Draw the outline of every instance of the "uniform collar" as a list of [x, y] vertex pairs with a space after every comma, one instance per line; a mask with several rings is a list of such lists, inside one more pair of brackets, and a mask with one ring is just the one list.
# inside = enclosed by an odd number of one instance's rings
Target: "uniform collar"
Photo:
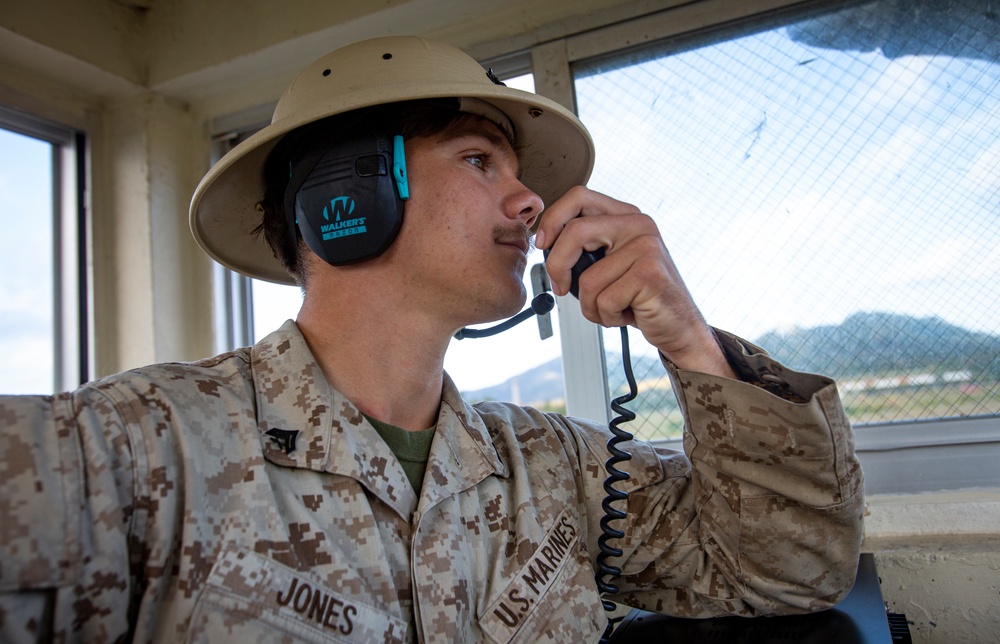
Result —
[[[290, 320], [251, 348], [251, 363], [257, 408], [257, 420], [264, 457], [276, 465], [344, 475], [356, 480], [407, 520], [417, 508], [418, 500], [396, 458], [357, 408], [327, 381], [294, 321]], [[490, 474], [506, 476], [507, 470], [496, 451], [488, 430], [478, 413], [462, 399], [451, 378], [445, 375], [436, 433], [431, 449], [425, 481], [426, 496], [419, 501], [422, 508], [477, 484]]]
[[[425, 490], [420, 502], [422, 512], [446, 497], [456, 494], [476, 485], [490, 475], [506, 477], [509, 472], [498, 454], [489, 431], [480, 414], [463, 399], [451, 378], [445, 373], [444, 382], [435, 438], [432, 444], [425, 480]], [[433, 481], [433, 485], [427, 486], [427, 480]]]

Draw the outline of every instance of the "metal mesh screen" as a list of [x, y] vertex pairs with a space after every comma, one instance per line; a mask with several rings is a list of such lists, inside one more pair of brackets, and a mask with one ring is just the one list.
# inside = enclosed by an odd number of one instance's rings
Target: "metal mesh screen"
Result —
[[[595, 137], [599, 157], [591, 187], [632, 203], [653, 215], [689, 287], [709, 322], [758, 343], [789, 367], [836, 377], [852, 423], [861, 424], [1000, 414], [1000, 24], [993, 3], [884, 0], [725, 30], [575, 67], [578, 110]], [[635, 405], [644, 421], [633, 430], [646, 439], [678, 437], [681, 423], [669, 386], [651, 351], [634, 347], [642, 395]], [[612, 395], [624, 386], [616, 332], [605, 337]]]

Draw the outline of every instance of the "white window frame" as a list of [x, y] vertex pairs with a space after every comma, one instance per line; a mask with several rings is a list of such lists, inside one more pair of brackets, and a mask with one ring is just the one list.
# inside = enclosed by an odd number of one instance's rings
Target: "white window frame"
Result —
[[84, 192], [87, 183], [86, 154], [86, 139], [84, 133], [22, 111], [0, 105], [0, 127], [7, 130], [51, 144], [53, 259], [53, 301], [54, 391], [73, 390], [93, 377], [90, 355], [93, 344], [92, 296], [89, 251], [90, 227]]
[[[610, 397], [606, 379], [601, 376], [606, 373], [605, 356], [602, 329], [584, 317], [578, 301], [570, 296], [556, 297], [557, 302], [567, 414], [590, 419], [606, 424], [610, 421]], [[530, 52], [526, 51], [487, 61], [484, 65], [493, 69], [499, 78], [508, 78], [529, 73], [533, 74], [536, 93], [556, 101], [571, 111], [576, 112], [569, 62], [563, 54], [562, 40], [549, 45], [536, 46]]]

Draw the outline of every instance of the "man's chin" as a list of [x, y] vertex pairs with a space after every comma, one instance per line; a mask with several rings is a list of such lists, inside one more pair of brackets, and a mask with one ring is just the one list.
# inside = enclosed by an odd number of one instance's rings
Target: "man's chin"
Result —
[[490, 311], [484, 313], [475, 324], [489, 324], [502, 322], [518, 314], [524, 307], [527, 301], [527, 295], [522, 286], [519, 295], [503, 298], [502, 301], [495, 301], [495, 304]]
[[506, 319], [518, 314], [525, 307], [528, 297], [525, 289], [522, 286], [517, 297], [513, 298], [508, 307], [506, 307], [500, 317], [500, 319]]

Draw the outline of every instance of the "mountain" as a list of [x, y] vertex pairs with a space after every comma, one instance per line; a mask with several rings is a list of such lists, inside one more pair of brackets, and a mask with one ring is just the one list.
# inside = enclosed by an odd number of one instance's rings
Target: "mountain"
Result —
[[[496, 400], [536, 406], [552, 407], [562, 403], [565, 399], [562, 359], [558, 358], [526, 371], [500, 384], [479, 390], [462, 392], [465, 399], [472, 402]], [[666, 375], [658, 359], [641, 356], [633, 356], [633, 372], [638, 381], [654, 376], [658, 378]], [[621, 354], [609, 352], [607, 359], [607, 369], [611, 382], [625, 384], [621, 363]]]
[[465, 399], [472, 402], [487, 401], [508, 401], [520, 404], [532, 404], [542, 401], [559, 401], [565, 398], [561, 358], [556, 358], [511, 378], [500, 384], [474, 391], [462, 392]]
[[1000, 375], [1000, 337], [971, 331], [948, 323], [936, 317], [917, 317], [877, 312], [852, 314], [840, 324], [798, 329], [787, 332], [772, 331], [755, 340], [756, 344], [763, 347], [776, 359], [794, 369], [824, 374], [836, 378], [907, 373], [935, 373], [965, 371], [980, 374]]
[[[948, 323], [936, 317], [919, 318], [882, 312], [865, 312], [851, 315], [840, 324], [798, 329], [785, 332], [771, 331], [752, 341], [782, 363], [796, 370], [825, 374], [836, 379], [890, 374], [968, 372], [1000, 380], [1000, 337], [968, 330]], [[561, 359], [557, 358], [495, 386], [462, 394], [470, 401], [498, 400], [550, 407], [555, 403], [561, 404], [565, 397]], [[657, 359], [633, 355], [633, 370], [638, 381], [660, 379], [666, 374]], [[607, 352], [607, 368], [609, 379], [618, 391], [625, 385], [620, 354]], [[664, 379], [658, 388], [666, 388], [668, 382]]]

